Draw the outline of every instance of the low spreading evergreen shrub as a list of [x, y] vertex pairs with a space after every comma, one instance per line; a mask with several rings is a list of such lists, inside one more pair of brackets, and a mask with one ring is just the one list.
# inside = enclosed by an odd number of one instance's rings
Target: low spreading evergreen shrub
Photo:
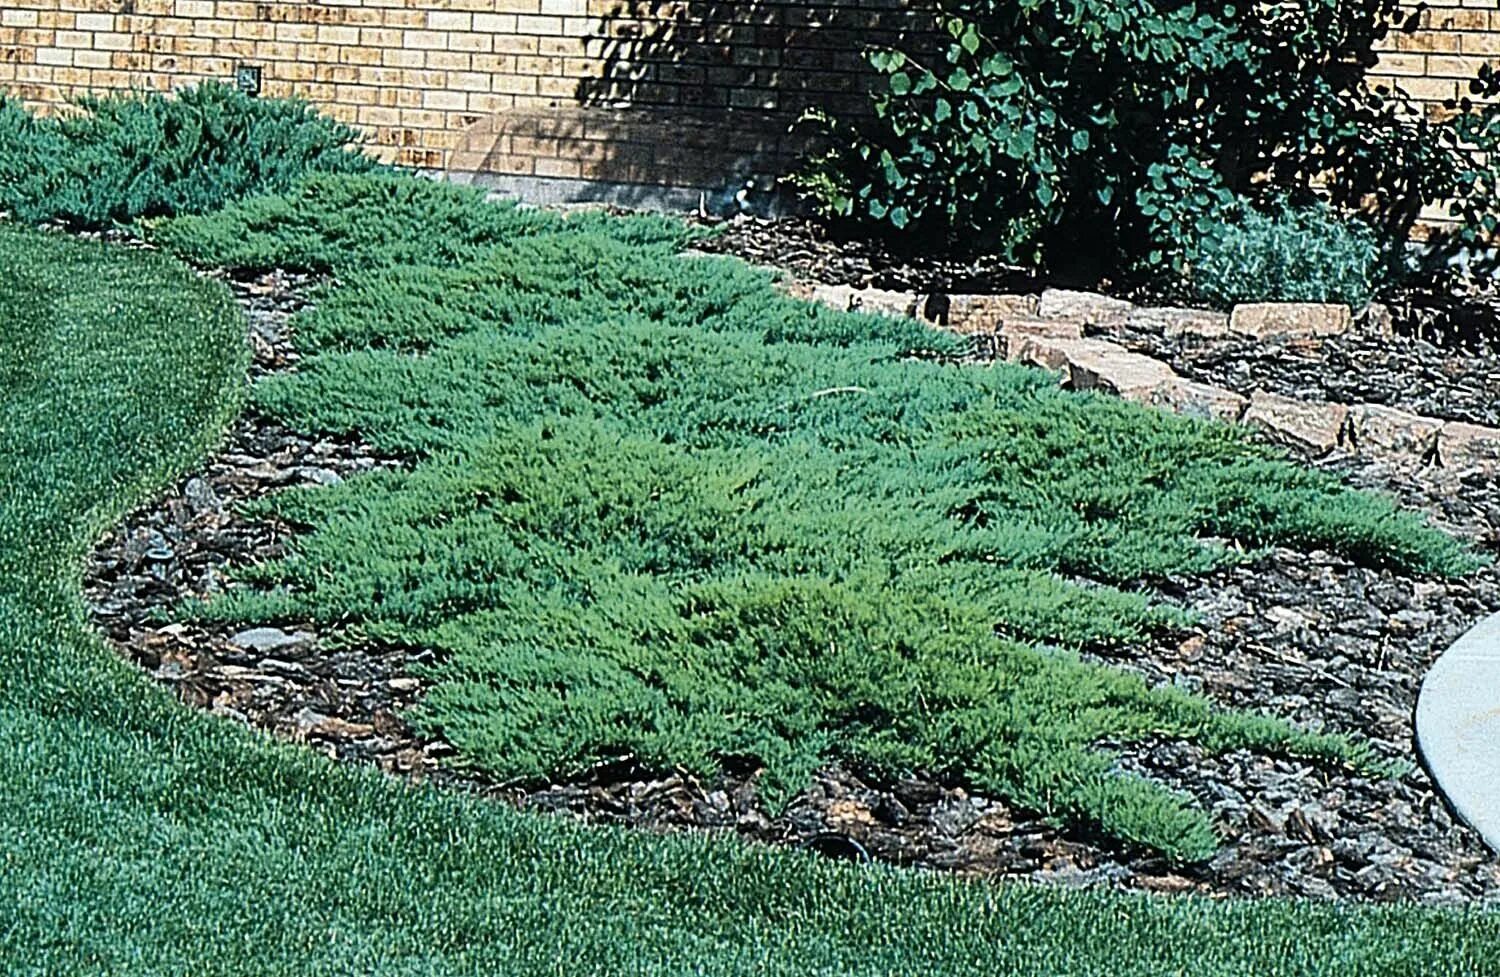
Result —
[[98, 229], [144, 217], [202, 213], [244, 196], [284, 191], [310, 172], [368, 172], [378, 164], [354, 149], [358, 134], [295, 100], [253, 98], [222, 84], [204, 84], [169, 97], [154, 93], [79, 98], [77, 114], [35, 119], [17, 104], [0, 99], [0, 210], [28, 223], [56, 222], [78, 229]]
[[[411, 466], [272, 497], [259, 507], [303, 529], [283, 559], [238, 570], [239, 587], [186, 613], [239, 621], [313, 621], [339, 639], [427, 649], [427, 691], [411, 720], [459, 748], [459, 763], [501, 780], [567, 777], [619, 759], [711, 777], [731, 764], [758, 767], [757, 787], [773, 807], [797, 795], [818, 767], [843, 762], [886, 778], [922, 772], [1186, 861], [1207, 856], [1217, 843], [1209, 818], [1192, 800], [1151, 781], [1119, 773], [1102, 743], [1180, 736], [1214, 750], [1249, 748], [1380, 770], [1368, 745], [1267, 717], [1217, 708], [1204, 699], [1085, 658], [1183, 625], [1184, 612], [1152, 598], [1145, 582], [1234, 563], [1265, 544], [1324, 548], [1370, 565], [1452, 574], [1473, 565], [1463, 548], [1381, 497], [1357, 493], [1255, 447], [1232, 428], [1189, 421], [1103, 397], [1069, 395], [1038, 370], [958, 366], [959, 341], [914, 321], [831, 311], [779, 295], [766, 274], [730, 260], [678, 257], [686, 233], [666, 221], [552, 216], [489, 205], [465, 189], [394, 177], [318, 177], [290, 196], [154, 225], [154, 239], [196, 261], [255, 268], [273, 261], [333, 272], [337, 282], [293, 327], [304, 356], [296, 373], [265, 378], [254, 393], [258, 408], [302, 432], [360, 437]], [[467, 243], [424, 247], [435, 213]], [[351, 199], [398, 204], [350, 213]]]

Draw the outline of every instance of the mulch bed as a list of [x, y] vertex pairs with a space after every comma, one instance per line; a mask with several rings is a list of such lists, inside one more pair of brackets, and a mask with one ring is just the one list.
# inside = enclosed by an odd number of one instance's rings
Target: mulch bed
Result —
[[1382, 338], [1361, 333], [1285, 342], [1258, 342], [1235, 337], [1213, 338], [1189, 334], [1166, 336], [1160, 328], [1138, 325], [1095, 329], [1093, 333], [1165, 362], [1186, 378], [1244, 392], [1260, 389], [1302, 400], [1381, 404], [1424, 416], [1500, 427], [1500, 356], [1441, 346], [1405, 334]]
[[[616, 765], [570, 783], [503, 785], [476, 780], [452, 765], [452, 747], [416, 736], [400, 716], [422, 694], [411, 651], [371, 646], [339, 647], [305, 622], [279, 621], [248, 629], [164, 622], [174, 602], [222, 590], [226, 568], [273, 558], [285, 550], [288, 527], [242, 518], [239, 504], [291, 484], [326, 484], [393, 462], [358, 442], [305, 438], [250, 410], [234, 424], [219, 455], [158, 502], [133, 514], [95, 550], [85, 581], [96, 622], [120, 650], [190, 703], [346, 760], [373, 763], [394, 774], [482, 791], [525, 809], [656, 830], [708, 829], [855, 858], [978, 875], [1022, 877], [1070, 885], [1108, 884], [1151, 890], [1460, 903], [1500, 896], [1500, 869], [1474, 832], [1454, 822], [1419, 766], [1388, 780], [1242, 753], [1213, 757], [1177, 741], [1128, 745], [1120, 767], [1161, 779], [1195, 796], [1220, 824], [1226, 843], [1208, 864], [1184, 867], [1070, 830], [948, 784], [919, 779], [884, 784], [843, 768], [825, 770], [787, 810], [773, 816], [754, 800], [754, 770], [732, 770], [712, 783]], [[1198, 630], [1112, 655], [1110, 663], [1202, 692], [1225, 705], [1265, 710], [1316, 728], [1361, 734], [1391, 758], [1411, 759], [1413, 710], [1420, 679], [1436, 656], [1481, 616], [1500, 610], [1500, 574], [1490, 568], [1462, 581], [1427, 581], [1361, 568], [1325, 555], [1272, 551], [1251, 564], [1160, 588], [1204, 618]], [[1500, 529], [1500, 490], [1492, 478], [1331, 458], [1318, 463], [1343, 468], [1356, 483], [1390, 491], [1491, 551]], [[309, 283], [292, 275], [233, 283], [251, 319], [256, 374], [296, 366], [286, 327]], [[1458, 405], [1463, 384], [1437, 369], [1390, 389]], [[934, 268], [854, 252], [884, 270], [881, 287], [920, 287]], [[763, 262], [782, 242], [755, 228], [747, 256]], [[1258, 368], [1292, 388], [1304, 381], [1276, 371], [1274, 356]], [[1500, 361], [1470, 361], [1473, 370], [1500, 369]], [[978, 282], [995, 269], [971, 268]]]

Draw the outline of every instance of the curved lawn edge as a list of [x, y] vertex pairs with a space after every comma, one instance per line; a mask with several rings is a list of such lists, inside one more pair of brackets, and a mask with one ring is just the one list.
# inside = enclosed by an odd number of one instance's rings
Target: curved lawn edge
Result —
[[652, 838], [521, 814], [480, 799], [391, 781], [370, 769], [344, 767], [178, 705], [114, 657], [85, 626], [77, 577], [91, 536], [204, 455], [235, 407], [244, 361], [242, 322], [229, 316], [223, 291], [156, 257], [0, 230], [0, 258], [43, 258], [70, 272], [56, 280], [73, 297], [103, 288], [107, 300], [85, 308], [51, 296], [70, 321], [52, 324], [27, 354], [39, 382], [0, 397], [0, 458], [9, 468], [9, 489], [0, 506], [0, 712], [0, 856], [7, 898], [0, 899], [0, 957], [12, 973], [227, 974], [889, 974], [1297, 974], [1488, 973], [1500, 936], [1498, 917], [1476, 911], [1438, 912], [1409, 907], [1353, 909], [1297, 902], [1215, 902], [987, 884], [826, 862], [807, 855], [697, 837]]

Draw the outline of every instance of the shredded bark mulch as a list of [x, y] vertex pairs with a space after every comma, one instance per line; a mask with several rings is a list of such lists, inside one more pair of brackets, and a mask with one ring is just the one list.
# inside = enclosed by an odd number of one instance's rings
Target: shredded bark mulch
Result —
[[1419, 415], [1500, 427], [1500, 356], [1436, 344], [1405, 334], [1382, 338], [1359, 332], [1316, 339], [1262, 342], [1236, 337], [1207, 337], [1189, 334], [1168, 336], [1158, 327], [1137, 324], [1096, 329], [1092, 332], [1165, 362], [1187, 378], [1244, 392], [1260, 389], [1301, 400], [1379, 404], [1402, 409]]
[[[625, 766], [601, 768], [571, 783], [491, 784], [456, 766], [451, 746], [417, 736], [401, 715], [423, 692], [412, 672], [422, 653], [339, 641], [302, 621], [274, 621], [255, 628], [170, 623], [174, 604], [228, 587], [226, 569], [274, 558], [285, 551], [289, 527], [242, 516], [240, 504], [289, 485], [328, 484], [394, 462], [358, 442], [301, 437], [251, 410], [234, 424], [219, 455], [157, 502], [131, 515], [93, 554], [85, 582], [95, 621], [118, 648], [187, 702], [345, 760], [377, 764], [390, 773], [494, 794], [521, 808], [658, 831], [688, 829], [731, 832], [762, 842], [808, 847], [833, 857], [872, 859], [958, 873], [1225, 895], [1267, 894], [1452, 903], [1493, 900], [1500, 892], [1500, 868], [1474, 832], [1454, 822], [1418, 764], [1387, 780], [1241, 752], [1215, 757], [1175, 740], [1123, 746], [1120, 768], [1160, 779], [1194, 796], [1218, 822], [1226, 842], [1209, 863], [1181, 867], [934, 780], [881, 782], [844, 768], [826, 769], [786, 811], [769, 813], [756, 801], [753, 770], [732, 770], [712, 782]], [[1429, 581], [1352, 565], [1331, 556], [1277, 550], [1248, 565], [1162, 586], [1163, 594], [1201, 613], [1200, 628], [1110, 656], [1109, 663], [1200, 692], [1227, 706], [1260, 710], [1315, 728], [1364, 736], [1392, 760], [1413, 761], [1412, 713], [1421, 676], [1439, 653], [1482, 616], [1500, 610], [1500, 574], [1491, 568], [1459, 581]], [[1489, 551], [1500, 537], [1500, 489], [1491, 477], [1327, 458], [1358, 484], [1386, 490]], [[273, 275], [234, 285], [251, 319], [256, 374], [295, 367], [287, 320], [304, 302], [306, 279]], [[1408, 395], [1457, 404], [1464, 383], [1436, 370], [1407, 378]], [[1276, 374], [1275, 356], [1258, 369], [1294, 389], [1295, 373]], [[880, 283], [910, 287], [898, 274]], [[1500, 372], [1500, 361], [1472, 367]]]

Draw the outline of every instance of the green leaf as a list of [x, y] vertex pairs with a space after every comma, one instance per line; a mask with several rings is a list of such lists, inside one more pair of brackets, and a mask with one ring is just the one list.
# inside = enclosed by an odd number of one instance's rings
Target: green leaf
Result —
[[1006, 142], [1005, 150], [1008, 155], [1018, 160], [1027, 158], [1032, 152], [1035, 146], [1035, 134], [1029, 129], [1020, 129], [1012, 132]]

